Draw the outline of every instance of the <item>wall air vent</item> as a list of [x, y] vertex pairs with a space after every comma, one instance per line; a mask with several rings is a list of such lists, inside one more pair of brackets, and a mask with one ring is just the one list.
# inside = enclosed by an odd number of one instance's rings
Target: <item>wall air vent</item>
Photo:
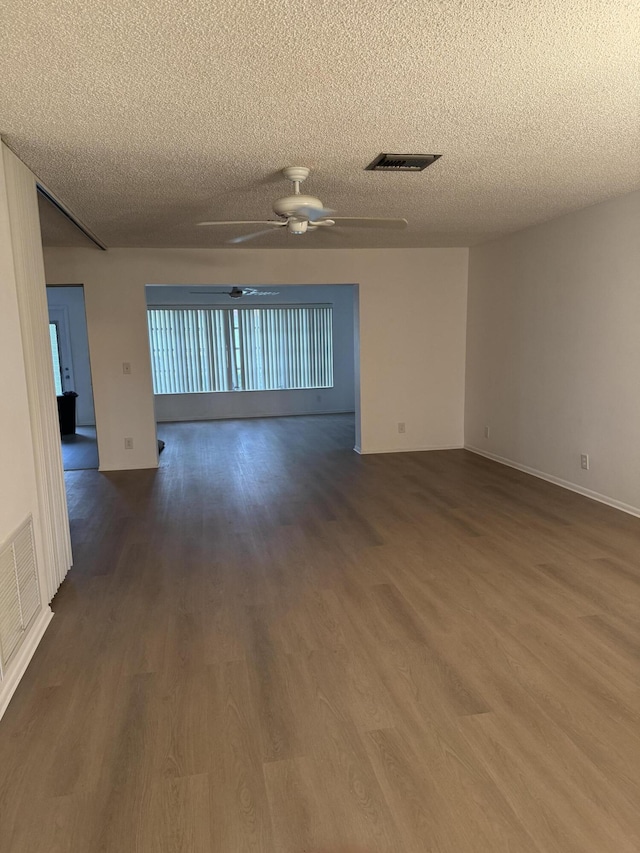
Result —
[[400, 171], [421, 171], [441, 157], [443, 155], [401, 154], [380, 153], [366, 168], [366, 170], [395, 172]]
[[41, 608], [41, 603], [34, 542], [32, 519], [30, 514], [20, 527], [4, 545], [0, 545], [0, 682], [6, 672], [7, 665], [25, 637], [32, 621]]

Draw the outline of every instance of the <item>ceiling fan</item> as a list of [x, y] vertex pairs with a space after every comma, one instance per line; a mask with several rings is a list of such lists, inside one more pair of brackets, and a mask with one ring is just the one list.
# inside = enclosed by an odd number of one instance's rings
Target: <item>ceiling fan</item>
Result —
[[367, 227], [402, 229], [407, 226], [407, 220], [403, 218], [357, 217], [337, 217], [332, 210], [326, 209], [318, 198], [300, 193], [300, 184], [308, 177], [310, 169], [300, 166], [294, 166], [283, 169], [283, 176], [294, 184], [294, 194], [276, 200], [273, 205], [273, 212], [280, 218], [273, 220], [207, 221], [196, 223], [200, 226], [243, 225], [263, 225], [269, 227], [230, 239], [228, 243], [241, 243], [270, 232], [274, 228], [285, 227], [290, 234], [299, 235], [322, 228], [328, 228], [336, 226]]
[[209, 294], [220, 295], [226, 295], [232, 298], [239, 298], [247, 296], [272, 296], [279, 295], [279, 291], [274, 291], [262, 290], [251, 287], [243, 287], [233, 286], [231, 291], [223, 290], [219, 289], [215, 290], [203, 290], [191, 291], [192, 294], [199, 295], [205, 295]]
[[278, 295], [279, 291], [261, 291], [254, 288], [242, 288], [234, 286], [227, 295], [231, 298], [239, 298], [247, 296], [267, 296]]

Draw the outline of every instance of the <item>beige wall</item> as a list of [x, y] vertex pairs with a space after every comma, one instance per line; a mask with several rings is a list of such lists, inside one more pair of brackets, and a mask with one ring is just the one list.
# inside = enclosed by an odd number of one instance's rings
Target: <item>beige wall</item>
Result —
[[[13, 288], [16, 297], [22, 344], [21, 357], [17, 374], [26, 387], [29, 421], [2, 439], [12, 445], [19, 431], [30, 436], [31, 442], [31, 467], [35, 474], [38, 512], [34, 514], [34, 527], [39, 567], [43, 580], [43, 599], [50, 601], [71, 565], [71, 549], [65, 488], [62, 467], [60, 440], [49, 334], [44, 268], [35, 176], [6, 146], [2, 145], [2, 166], [6, 191], [6, 213], [9, 225], [10, 243], [3, 246], [4, 253], [11, 252], [12, 276], [5, 284]], [[5, 374], [10, 372], [7, 366], [3, 365]], [[10, 363], [17, 357], [15, 351]], [[3, 420], [0, 430], [6, 428]]]
[[0, 155], [0, 363], [2, 367], [0, 374], [0, 482], [4, 485], [0, 490], [0, 545], [19, 526], [30, 513], [37, 517], [37, 497], [33, 451], [20, 323], [16, 290], [10, 228], [4, 172]]
[[[640, 193], [636, 192], [583, 210], [470, 250], [469, 277], [465, 438], [468, 445], [555, 478], [584, 491], [640, 510]], [[590, 471], [580, 468], [580, 453], [590, 454]], [[490, 426], [490, 439], [484, 437], [484, 426]]]
[[[71, 553], [68, 545], [68, 523], [62, 478], [58, 422], [49, 343], [41, 241], [34, 176], [5, 145], [0, 143], [0, 365], [0, 535], [0, 544], [4, 544], [28, 517], [32, 515], [38, 582], [42, 604], [22, 633], [19, 644], [9, 663], [0, 671], [0, 718], [18, 684], [52, 616], [48, 603], [70, 565]], [[11, 575], [4, 575], [11, 590]]]
[[[157, 462], [152, 391], [146, 326], [144, 285], [149, 284], [226, 285], [359, 284], [360, 354], [359, 374], [361, 418], [361, 450], [371, 452], [458, 446], [463, 442], [464, 372], [467, 263], [467, 249], [365, 250], [191, 250], [187, 249], [135, 250], [49, 249], [45, 253], [47, 280], [51, 284], [84, 283], [101, 466], [103, 470], [155, 466]], [[134, 451], [124, 451], [124, 436], [134, 438]], [[131, 376], [121, 374], [124, 360], [133, 364]], [[401, 421], [407, 424], [405, 435], [398, 435], [396, 424]]]

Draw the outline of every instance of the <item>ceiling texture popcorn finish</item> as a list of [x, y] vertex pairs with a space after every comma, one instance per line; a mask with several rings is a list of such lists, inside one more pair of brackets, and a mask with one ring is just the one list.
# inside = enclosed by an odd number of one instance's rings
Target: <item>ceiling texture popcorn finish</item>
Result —
[[[318, 0], [118, 0], [102, 3], [79, 0], [4, 0], [2, 18], [0, 134], [39, 178], [109, 247], [223, 247], [238, 230], [196, 228], [203, 219], [266, 219], [282, 186], [278, 170], [298, 161], [313, 168], [306, 189], [342, 215], [407, 217], [406, 231], [352, 229], [338, 234], [324, 228], [297, 238], [278, 228], [249, 244], [256, 247], [406, 247], [471, 245], [640, 187], [640, 12], [636, 0], [417, 0], [410, 2]], [[421, 173], [375, 173], [364, 169], [380, 151], [444, 155]], [[45, 226], [45, 240], [68, 246], [68, 229]]]

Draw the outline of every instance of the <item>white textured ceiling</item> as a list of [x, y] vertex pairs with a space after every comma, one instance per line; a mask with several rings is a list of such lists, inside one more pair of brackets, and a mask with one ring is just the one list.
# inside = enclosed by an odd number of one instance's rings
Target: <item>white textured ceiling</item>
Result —
[[[304, 188], [342, 215], [406, 216], [408, 231], [316, 232], [296, 239], [280, 229], [245, 246], [345, 247], [470, 245], [640, 187], [640, 6], [634, 0], [292, 0], [25, 0], [2, 3], [0, 134], [15, 152], [108, 246], [217, 246], [244, 229], [197, 229], [193, 224], [202, 219], [270, 218], [272, 200], [290, 188], [272, 177], [284, 165], [304, 164], [315, 170]], [[381, 151], [438, 153], [444, 156], [421, 174], [365, 173], [364, 166]], [[48, 243], [72, 242], [65, 229], [45, 228]]]

